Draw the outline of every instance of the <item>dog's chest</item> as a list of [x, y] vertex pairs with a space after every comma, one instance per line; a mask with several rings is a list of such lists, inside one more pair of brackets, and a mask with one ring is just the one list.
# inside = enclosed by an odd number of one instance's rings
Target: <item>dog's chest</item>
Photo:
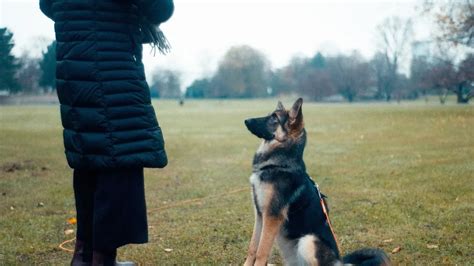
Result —
[[270, 194], [269, 196], [270, 191], [269, 184], [262, 182], [260, 178], [258, 173], [253, 173], [250, 177], [250, 182], [252, 186], [252, 191], [254, 202], [254, 203], [259, 210], [260, 210], [264, 209], [266, 204], [269, 200]]

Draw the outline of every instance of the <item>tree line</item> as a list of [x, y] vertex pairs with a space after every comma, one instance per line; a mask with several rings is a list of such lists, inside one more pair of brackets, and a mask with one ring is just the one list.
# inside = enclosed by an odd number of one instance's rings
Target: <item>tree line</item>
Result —
[[[271, 96], [286, 94], [299, 94], [315, 101], [326, 101], [337, 100], [341, 97], [349, 102], [357, 100], [381, 100], [386, 101], [408, 99], [438, 95], [441, 103], [445, 102], [449, 93], [455, 94], [458, 103], [468, 103], [474, 96], [474, 56], [472, 52], [474, 47], [474, 8], [470, 1], [450, 1], [439, 3], [427, 0], [423, 5], [423, 14], [433, 17], [437, 34], [425, 42], [416, 42], [412, 41], [413, 31], [412, 20], [395, 17], [388, 18], [376, 27], [377, 51], [372, 58], [365, 58], [356, 50], [348, 54], [327, 55], [317, 52], [311, 57], [295, 57], [286, 66], [272, 70], [269, 66], [268, 59], [259, 51], [248, 46], [233, 47], [225, 54], [213, 76], [196, 80], [186, 89], [185, 96], [192, 98], [245, 98]], [[399, 69], [413, 47], [421, 51], [412, 51], [409, 72], [405, 73]], [[470, 52], [465, 52], [463, 58], [459, 60], [459, 46]]]
[[[263, 53], [249, 46], [232, 47], [225, 54], [213, 76], [195, 80], [185, 91], [185, 96], [192, 98], [246, 98], [272, 96], [286, 94], [299, 94], [315, 101], [334, 100], [341, 97], [350, 102], [357, 100], [382, 100], [386, 101], [416, 98], [434, 94], [439, 96], [440, 102], [444, 103], [449, 92], [455, 94], [458, 103], [467, 103], [474, 95], [474, 19], [474, 7], [470, 0], [450, 0], [443, 2], [437, 2], [433, 0], [425, 0], [422, 5], [422, 15], [432, 17], [435, 25], [434, 34], [431, 39], [424, 42], [414, 42], [412, 20], [395, 17], [388, 18], [376, 27], [376, 33], [378, 50], [372, 58], [364, 58], [358, 50], [347, 54], [327, 55], [317, 52], [311, 57], [295, 57], [286, 66], [271, 70], [268, 60]], [[400, 71], [402, 62], [413, 46], [431, 51], [412, 52], [409, 74]], [[459, 47], [464, 47], [468, 51], [459, 61]]]
[[[467, 103], [474, 95], [474, 19], [473, 6], [469, 0], [437, 2], [429, 0], [424, 0], [422, 14], [433, 18], [437, 29], [431, 39], [424, 42], [416, 42], [412, 41], [413, 29], [412, 20], [395, 17], [388, 18], [376, 27], [377, 51], [371, 58], [366, 58], [356, 50], [346, 54], [325, 54], [320, 51], [309, 57], [295, 57], [285, 66], [273, 70], [270, 62], [263, 52], [246, 45], [231, 47], [222, 58], [212, 76], [197, 79], [181, 93], [181, 76], [179, 71], [159, 68], [154, 70], [151, 76], [150, 90], [153, 97], [170, 98], [186, 97], [191, 98], [244, 98], [269, 97], [290, 94], [298, 94], [314, 101], [336, 101], [345, 100], [349, 102], [362, 100], [397, 101], [437, 95], [443, 104], [450, 93], [455, 94], [458, 103]], [[41, 91], [51, 91], [55, 89], [55, 41], [50, 44], [39, 59], [24, 55], [17, 58], [11, 54], [14, 46], [13, 35], [7, 28], [0, 28], [0, 91], [34, 93]], [[410, 69], [408, 73], [401, 71], [402, 62], [408, 58], [411, 49]], [[466, 47], [463, 58], [459, 58], [459, 47]], [[436, 52], [427, 52], [427, 47], [435, 47]], [[416, 52], [414, 47], [421, 51]]]
[[13, 33], [6, 28], [0, 28], [0, 91], [5, 91], [11, 94], [22, 93], [35, 94], [46, 91], [51, 91], [55, 89], [56, 56], [55, 52], [56, 48], [56, 42], [54, 41], [47, 46], [45, 51], [42, 52], [41, 58], [36, 58], [26, 54], [16, 57], [13, 55], [12, 50], [14, 48]]
[[[302, 95], [314, 101], [323, 101], [340, 100], [337, 96], [341, 97], [349, 102], [360, 100], [381, 100], [386, 101], [408, 99], [414, 99], [432, 94], [438, 95], [443, 104], [449, 92], [456, 94], [458, 103], [467, 103], [473, 96], [472, 88], [474, 79], [474, 54], [469, 54], [457, 65], [450, 60], [424, 56], [413, 56], [409, 76], [395, 71], [396, 67], [387, 58], [383, 53], [378, 53], [368, 60], [356, 51], [346, 55], [325, 56], [318, 52], [312, 57], [305, 58], [301, 57], [293, 58], [288, 65], [272, 71], [265, 64], [266, 58], [256, 50], [247, 46], [232, 47], [224, 57], [213, 77], [195, 80], [186, 90], [185, 96], [189, 98], [247, 98], [295, 94]], [[250, 53], [255, 56], [247, 58], [236, 57], [234, 53]]]

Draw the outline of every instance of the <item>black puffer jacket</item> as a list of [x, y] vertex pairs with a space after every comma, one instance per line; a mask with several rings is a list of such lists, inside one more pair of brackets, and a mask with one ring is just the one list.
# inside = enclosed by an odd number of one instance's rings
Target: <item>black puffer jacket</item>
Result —
[[57, 91], [61, 106], [61, 118], [64, 129], [63, 133], [66, 156], [70, 167], [77, 169], [91, 169], [142, 167], [165, 167], [167, 160], [162, 133], [151, 104], [149, 88], [145, 80], [144, 67], [141, 61], [142, 45], [140, 41], [142, 38], [139, 23], [144, 17], [150, 22], [158, 24], [168, 19], [173, 12], [173, 4], [171, 0], [40, 0], [40, 9], [55, 22], [57, 67], [56, 77]]

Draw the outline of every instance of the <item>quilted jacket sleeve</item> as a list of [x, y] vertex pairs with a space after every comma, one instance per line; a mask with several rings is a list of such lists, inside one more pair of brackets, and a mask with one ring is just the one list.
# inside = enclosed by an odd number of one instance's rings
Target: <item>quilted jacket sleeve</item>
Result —
[[168, 20], [172, 16], [174, 9], [174, 5], [173, 0], [141, 0], [140, 8], [142, 13], [146, 18], [149, 22], [155, 25], [158, 25]]
[[48, 17], [53, 20], [52, 11], [51, 9], [52, 3], [53, 0], [40, 0], [40, 1], [39, 5], [42, 12]]

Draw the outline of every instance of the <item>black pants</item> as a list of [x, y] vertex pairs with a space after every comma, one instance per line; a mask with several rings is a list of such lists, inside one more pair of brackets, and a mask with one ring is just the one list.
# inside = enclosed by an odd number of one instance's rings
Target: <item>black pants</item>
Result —
[[75, 197], [77, 216], [77, 239], [85, 242], [85, 250], [109, 251], [124, 245], [132, 243], [140, 244], [148, 242], [148, 232], [145, 197], [144, 190], [144, 181], [143, 168], [135, 169], [117, 169], [96, 171], [86, 170], [74, 170], [74, 178], [73, 182]]

